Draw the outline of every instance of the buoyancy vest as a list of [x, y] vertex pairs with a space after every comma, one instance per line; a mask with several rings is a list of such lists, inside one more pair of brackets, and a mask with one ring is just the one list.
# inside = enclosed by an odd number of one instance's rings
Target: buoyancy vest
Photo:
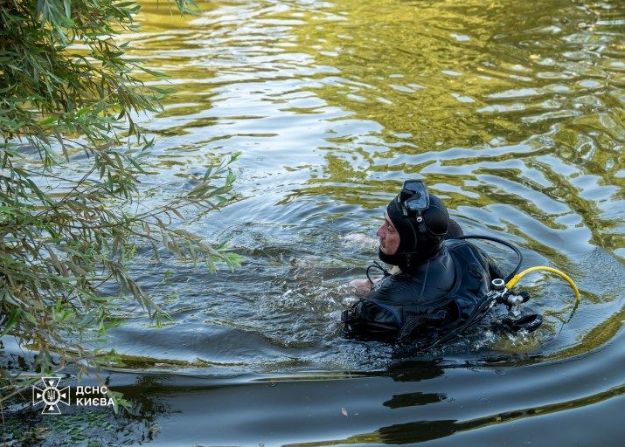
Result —
[[485, 299], [489, 291], [492, 278], [502, 276], [495, 264], [475, 246], [466, 240], [445, 240], [439, 253], [412, 272], [387, 276], [376, 284], [370, 294], [343, 313], [346, 336], [364, 339], [374, 339], [384, 341], [403, 341], [417, 339], [436, 339], [461, 326], [472, 318], [476, 310]]

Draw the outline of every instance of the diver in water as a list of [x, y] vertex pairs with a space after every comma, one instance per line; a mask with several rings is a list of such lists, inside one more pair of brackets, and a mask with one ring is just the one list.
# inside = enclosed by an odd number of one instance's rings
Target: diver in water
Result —
[[379, 259], [392, 266], [390, 272], [376, 264], [384, 273], [384, 277], [376, 283], [369, 278], [370, 267], [367, 271], [367, 280], [351, 282], [358, 292], [367, 295], [342, 314], [346, 335], [350, 337], [395, 342], [411, 342], [415, 340], [435, 340], [462, 329], [474, 320], [489, 292], [492, 279], [502, 277], [501, 272], [489, 257], [468, 241], [454, 238], [461, 237], [463, 232], [460, 226], [450, 218], [446, 207], [438, 197], [429, 194], [422, 180], [407, 180], [400, 193], [387, 206], [383, 223], [377, 233], [380, 240]]

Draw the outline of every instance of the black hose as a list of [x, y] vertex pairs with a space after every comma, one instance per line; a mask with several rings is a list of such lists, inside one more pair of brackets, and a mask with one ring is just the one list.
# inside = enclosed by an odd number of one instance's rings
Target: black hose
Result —
[[523, 256], [521, 252], [518, 247], [511, 243], [507, 241], [494, 237], [490, 236], [476, 235], [464, 235], [452, 239], [478, 239], [487, 240], [501, 244], [513, 250], [516, 254], [518, 258], [518, 262], [513, 271], [504, 278], [505, 283], [508, 283], [519, 271], [523, 262]]
[[371, 278], [369, 273], [371, 268], [376, 268], [382, 271], [385, 277], [390, 275], [389, 271], [382, 266], [376, 261], [374, 261], [373, 264], [369, 265], [366, 270], [366, 274], [367, 278], [373, 286], [374, 282]]

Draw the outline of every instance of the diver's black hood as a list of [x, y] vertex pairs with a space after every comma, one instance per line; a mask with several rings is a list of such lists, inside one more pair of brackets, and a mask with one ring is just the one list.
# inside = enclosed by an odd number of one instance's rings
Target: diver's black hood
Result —
[[[392, 255], [385, 254], [379, 249], [378, 256], [383, 262], [400, 267], [402, 271], [408, 273], [429, 259], [437, 255], [440, 250], [442, 241], [448, 233], [450, 221], [447, 209], [440, 199], [434, 195], [430, 195], [430, 206], [422, 214], [427, 231], [419, 231], [419, 224], [414, 216], [404, 216], [399, 195], [387, 205], [387, 214], [398, 232], [400, 239], [400, 244], [396, 253]], [[455, 226], [459, 229], [458, 225], [454, 222]]]

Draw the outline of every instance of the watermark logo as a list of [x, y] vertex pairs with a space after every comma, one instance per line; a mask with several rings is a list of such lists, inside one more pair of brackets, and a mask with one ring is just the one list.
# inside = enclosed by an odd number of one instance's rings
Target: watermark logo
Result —
[[33, 406], [43, 403], [44, 404], [42, 414], [61, 414], [61, 412], [58, 404], [62, 403], [69, 406], [71, 402], [70, 386], [59, 389], [60, 377], [42, 377], [43, 389], [33, 385], [32, 394]]
[[[42, 377], [43, 389], [33, 385], [32, 394], [33, 407], [43, 403], [43, 407], [42, 414], [61, 414], [59, 403], [69, 406], [71, 405], [71, 388], [68, 386], [63, 388], [59, 388], [61, 377]], [[108, 397], [108, 388], [104, 385], [100, 386], [76, 386], [76, 400], [75, 405], [81, 407], [90, 406], [115, 406], [112, 397]]]

